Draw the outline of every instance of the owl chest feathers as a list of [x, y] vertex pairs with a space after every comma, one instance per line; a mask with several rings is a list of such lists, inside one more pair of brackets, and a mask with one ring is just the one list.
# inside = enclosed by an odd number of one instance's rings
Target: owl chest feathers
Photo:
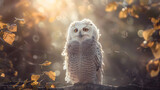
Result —
[[96, 67], [94, 62], [95, 56], [95, 51], [96, 47], [95, 49], [96, 42], [94, 40], [90, 39], [86, 40], [81, 43], [77, 42], [79, 41], [74, 41], [69, 44], [68, 47], [67, 54], [68, 52], [68, 64], [71, 80], [75, 82], [73, 83], [80, 82], [92, 82], [96, 80], [94, 80], [96, 77]]
[[83, 61], [83, 57], [87, 57], [85, 58], [92, 56], [96, 55], [95, 54], [95, 52], [94, 52], [96, 48], [95, 49], [96, 42], [94, 40], [90, 39], [86, 40], [80, 43], [81, 42], [75, 41], [71, 42], [68, 46], [68, 50], [67, 51], [69, 52], [67, 52], [69, 56], [74, 55], [72, 56], [77, 56], [77, 58], [78, 58], [82, 61]]

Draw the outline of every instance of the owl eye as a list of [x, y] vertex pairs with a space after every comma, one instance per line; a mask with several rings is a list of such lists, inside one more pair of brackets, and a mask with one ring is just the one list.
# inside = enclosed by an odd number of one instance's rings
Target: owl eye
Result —
[[89, 29], [87, 28], [83, 28], [83, 31], [87, 32]]
[[77, 27], [75, 30], [74, 28], [74, 32], [78, 32], [78, 31]]

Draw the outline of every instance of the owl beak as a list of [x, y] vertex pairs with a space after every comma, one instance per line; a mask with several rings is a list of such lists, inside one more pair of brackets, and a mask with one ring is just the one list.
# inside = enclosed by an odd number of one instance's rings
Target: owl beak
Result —
[[79, 35], [79, 37], [82, 38], [83, 36], [80, 30]]

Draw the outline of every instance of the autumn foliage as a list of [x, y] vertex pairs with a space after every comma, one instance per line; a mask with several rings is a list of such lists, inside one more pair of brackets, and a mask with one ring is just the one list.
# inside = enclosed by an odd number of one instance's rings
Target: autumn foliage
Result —
[[160, 38], [160, 27], [158, 23], [159, 23], [159, 17], [158, 19], [152, 18], [151, 19], [152, 24], [153, 22], [153, 27], [155, 27], [148, 30], [146, 30], [143, 32], [143, 36], [145, 40], [141, 45], [142, 47], [146, 48], [150, 47], [148, 48], [151, 48], [153, 54], [155, 58], [155, 59], [149, 61], [147, 65], [146, 66], [147, 71], [149, 72], [151, 77], [155, 77], [158, 76], [158, 75], [160, 71], [160, 58], [159, 60], [160, 56], [160, 42], [159, 44]]
[[[153, 54], [155, 58], [155, 59], [149, 61], [147, 65], [146, 64], [146, 69], [149, 73], [151, 77], [155, 77], [158, 76], [158, 75], [160, 71], [160, 23], [159, 25], [160, 21], [160, 18], [149, 17], [151, 18], [149, 18], [153, 24], [153, 28], [148, 29], [143, 31], [142, 35], [143, 35], [144, 40], [142, 44], [141, 43], [141, 47], [148, 48], [148, 47], [151, 48]], [[119, 6], [123, 6], [123, 7], [119, 13], [119, 18], [124, 19], [122, 18], [127, 18], [128, 16], [129, 15], [135, 18], [139, 18], [139, 15], [138, 14], [144, 10], [149, 10], [155, 7], [159, 6], [159, 3], [149, 3], [149, 0], [139, 0], [139, 2], [135, 1], [137, 0], [125, 0], [122, 2], [117, 2], [119, 1], [110, 2], [106, 7], [105, 11], [107, 12], [116, 11]], [[138, 3], [138, 6], [137, 4]]]
[[[42, 72], [38, 73], [34, 74], [33, 72], [31, 76], [29, 72], [26, 76], [30, 76], [31, 77], [24, 80], [24, 81], [20, 79], [18, 81], [18, 78], [23, 71], [19, 71], [15, 69], [16, 65], [13, 59], [8, 59], [9, 55], [12, 55], [5, 51], [9, 49], [7, 47], [16, 49], [16, 51], [22, 50], [22, 47], [26, 44], [24, 40], [29, 34], [33, 34], [29, 31], [34, 31], [32, 30], [28, 30], [35, 28], [38, 23], [44, 20], [50, 20], [47, 18], [41, 13], [37, 11], [34, 7], [30, 7], [31, 4], [29, 0], [21, 0], [14, 5], [14, 9], [22, 8], [20, 9], [25, 11], [20, 15], [24, 18], [22, 18], [12, 17], [12, 22], [7, 22], [4, 20], [4, 15], [1, 15], [0, 13], [0, 52], [2, 56], [0, 58], [0, 65], [1, 63], [0, 72], [0, 81], [4, 83], [13, 82], [12, 85], [13, 88], [17, 89], [32, 88], [32, 89], [37, 88], [40, 86], [42, 86], [46, 85], [46, 88], [53, 88], [55, 87], [53, 82], [54, 82], [56, 78], [56, 75], [54, 71], [44, 69], [42, 68], [50, 67], [48, 66], [52, 64], [52, 62], [47, 60], [43, 62], [45, 63], [38, 62], [38, 64], [33, 63], [29, 62], [29, 64], [33, 65], [35, 67], [39, 67], [41, 71]], [[38, 35], [34, 35], [33, 39], [34, 43], [38, 43], [39, 39], [39, 37]], [[47, 78], [47, 76], [50, 80], [50, 82], [44, 83], [42, 84], [40, 83], [44, 81], [44, 77]], [[37, 57], [35, 56], [34, 58], [36, 59]], [[23, 10], [26, 9], [27, 7], [27, 10]]]
[[0, 85], [10, 86], [15, 89], [36, 89], [39, 87], [45, 87], [46, 89], [70, 85], [65, 82], [65, 72], [63, 69], [63, 60], [61, 53], [63, 50], [66, 39], [66, 35], [68, 27], [70, 23], [77, 20], [81, 20], [87, 18], [91, 19], [96, 25], [99, 29], [100, 33], [102, 34], [100, 40], [102, 44], [104, 52], [104, 59], [105, 63], [104, 74], [104, 81], [103, 79], [105, 85], [117, 85], [135, 84], [141, 87], [151, 85], [155, 86], [155, 85], [159, 86], [160, 64], [160, 17], [159, 19], [160, 11], [160, 0], [0, 0], [0, 68]]

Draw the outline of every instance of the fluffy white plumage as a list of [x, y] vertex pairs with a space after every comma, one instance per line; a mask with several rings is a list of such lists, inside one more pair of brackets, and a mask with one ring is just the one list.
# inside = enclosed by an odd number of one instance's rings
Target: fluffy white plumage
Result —
[[96, 26], [92, 23], [92, 21], [88, 19], [85, 19], [81, 21], [76, 21], [70, 24], [68, 31], [68, 34], [66, 43], [65, 48], [63, 52], [63, 54], [65, 57], [64, 68], [66, 71], [66, 76], [65, 80], [68, 82], [71, 82], [72, 84], [79, 83], [88, 83], [101, 84], [102, 78], [103, 65], [102, 52], [103, 52], [102, 49], [101, 45], [99, 42], [99, 31]]

